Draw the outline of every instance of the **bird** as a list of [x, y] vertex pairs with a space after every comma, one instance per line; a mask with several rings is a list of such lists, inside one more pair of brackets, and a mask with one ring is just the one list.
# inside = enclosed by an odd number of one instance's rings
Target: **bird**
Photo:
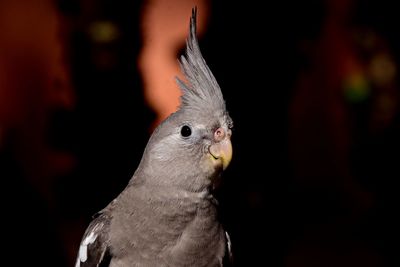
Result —
[[176, 81], [182, 92], [178, 109], [156, 127], [149, 139], [137, 168], [124, 189], [103, 209], [94, 215], [82, 236], [77, 254], [75, 267], [102, 266], [118, 267], [127, 266], [226, 266], [232, 263], [233, 258], [230, 238], [219, 219], [218, 212], [218, 202], [214, 193], [220, 184], [222, 177], [232, 158], [232, 144], [231, 140], [233, 125], [233, 121], [226, 108], [226, 104], [220, 87], [202, 55], [196, 35], [196, 26], [197, 8], [193, 6], [189, 26], [189, 33], [186, 39], [186, 52], [181, 55], [179, 62], [186, 81], [175, 76]]

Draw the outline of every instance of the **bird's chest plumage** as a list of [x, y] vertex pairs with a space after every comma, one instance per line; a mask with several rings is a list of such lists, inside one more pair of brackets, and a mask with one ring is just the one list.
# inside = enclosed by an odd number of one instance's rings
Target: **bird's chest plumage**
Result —
[[188, 195], [165, 198], [162, 196], [158, 197], [148, 194], [137, 194], [123, 201], [133, 201], [136, 205], [129, 205], [129, 209], [122, 209], [114, 215], [111, 225], [111, 233], [110, 237], [111, 249], [114, 259], [111, 266], [218, 266], [223, 257], [225, 250], [225, 241], [224, 232], [216, 217], [216, 207], [208, 198], [198, 198]]

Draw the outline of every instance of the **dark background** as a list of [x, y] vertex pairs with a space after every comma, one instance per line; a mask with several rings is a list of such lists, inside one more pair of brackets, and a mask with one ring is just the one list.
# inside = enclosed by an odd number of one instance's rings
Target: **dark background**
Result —
[[[221, 206], [221, 218], [232, 239], [236, 266], [393, 266], [397, 251], [393, 248], [397, 199], [395, 183], [399, 176], [398, 158], [400, 129], [398, 86], [399, 39], [397, 11], [390, 1], [344, 1], [270, 1], [263, 3], [220, 1], [210, 2], [210, 20], [200, 44], [204, 56], [220, 85], [235, 126], [233, 136], [234, 156], [218, 194]], [[22, 115], [13, 121], [13, 112], [0, 112], [0, 172], [2, 195], [3, 244], [7, 248], [5, 256], [18, 266], [73, 266], [81, 236], [93, 214], [109, 203], [126, 185], [141, 158], [155, 115], [143, 99], [141, 78], [135, 64], [141, 45], [139, 22], [142, 1], [55, 1], [55, 8], [62, 18], [60, 24], [70, 84], [67, 90], [54, 80], [52, 86], [73, 93], [73, 104], [53, 105], [45, 109], [40, 101], [50, 95], [35, 73], [40, 67], [28, 50], [3, 68], [16, 77], [7, 84], [21, 84], [16, 94], [8, 93], [16, 87], [3, 86], [3, 97], [0, 102], [5, 107], [22, 95]], [[116, 40], [105, 45], [94, 42], [86, 32], [92, 21], [112, 21], [121, 34]], [[66, 155], [52, 154], [41, 157], [50, 148]], [[18, 7], [23, 9], [28, 0]]]

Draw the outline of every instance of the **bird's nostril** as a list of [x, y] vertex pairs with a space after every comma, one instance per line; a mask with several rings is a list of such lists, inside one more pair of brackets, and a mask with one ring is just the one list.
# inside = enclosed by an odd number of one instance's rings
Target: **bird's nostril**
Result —
[[225, 136], [225, 132], [222, 128], [218, 128], [215, 132], [214, 135], [216, 140], [218, 141], [222, 140]]

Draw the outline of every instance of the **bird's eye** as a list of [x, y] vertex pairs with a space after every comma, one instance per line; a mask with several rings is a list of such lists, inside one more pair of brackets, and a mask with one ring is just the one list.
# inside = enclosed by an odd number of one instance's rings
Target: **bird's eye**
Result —
[[189, 137], [191, 135], [192, 131], [190, 127], [186, 125], [184, 125], [183, 127], [182, 125], [181, 131], [181, 135], [184, 137]]

